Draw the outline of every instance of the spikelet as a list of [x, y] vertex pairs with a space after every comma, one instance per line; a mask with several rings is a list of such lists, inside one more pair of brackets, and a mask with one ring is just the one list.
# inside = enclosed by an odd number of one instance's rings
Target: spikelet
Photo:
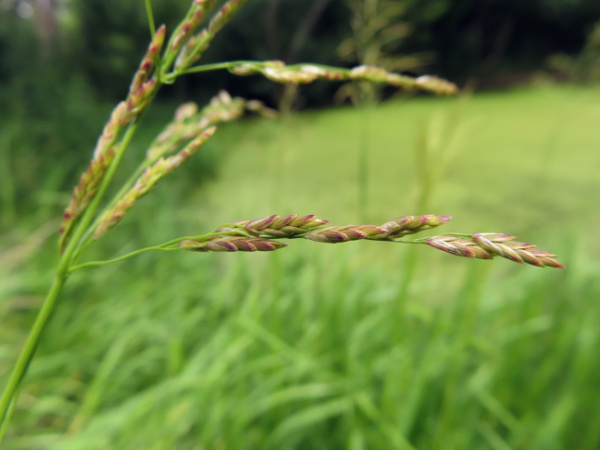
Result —
[[[204, 19], [206, 12], [213, 8], [217, 0], [194, 0], [193, 3], [181, 24], [177, 27], [170, 39], [167, 50], [171, 55], [175, 55], [182, 47], [194, 32]], [[167, 70], [168, 66], [163, 68]]]
[[72, 197], [64, 213], [60, 229], [60, 235], [59, 246], [61, 253], [67, 245], [74, 225], [76, 221], [89, 204], [96, 193], [105, 173], [113, 159], [115, 152], [113, 146], [121, 130], [129, 121], [126, 102], [120, 102], [114, 109], [97, 142], [92, 159], [86, 171], [82, 174], [78, 183], [74, 189]]
[[378, 239], [385, 238], [388, 234], [388, 230], [385, 228], [373, 225], [346, 225], [342, 226], [335, 226], [323, 228], [309, 232], [304, 236], [305, 238], [316, 242], [325, 243], [338, 243], [364, 239]]
[[202, 241], [186, 240], [179, 243], [179, 247], [183, 249], [200, 252], [234, 252], [241, 251], [245, 252], [266, 251], [273, 251], [287, 246], [287, 244], [277, 241], [261, 238], [233, 237], [225, 237], [206, 241]]
[[327, 223], [327, 221], [319, 218], [315, 215], [300, 216], [296, 215], [283, 216], [273, 215], [250, 221], [237, 222], [238, 225], [242, 225], [247, 233], [257, 236], [278, 237], [291, 237], [303, 234], [314, 228], [319, 227]]
[[220, 29], [229, 21], [231, 17], [247, 0], [227, 0], [210, 21], [207, 28], [194, 35], [191, 35], [200, 23], [198, 19], [203, 17], [206, 11], [214, 6], [215, 1], [205, 1], [202, 11], [198, 11], [197, 16], [193, 14], [175, 34], [179, 33], [177, 38], [173, 40], [174, 45], [171, 47], [173, 51], [178, 51], [174, 66], [176, 70], [182, 70], [194, 64], [202, 55]]
[[148, 49], [142, 60], [141, 64], [135, 74], [130, 87], [130, 95], [132, 95], [139, 91], [140, 87], [149, 80], [160, 57], [160, 53], [163, 46], [166, 32], [166, 28], [163, 24], [156, 32], [152, 39]]
[[564, 269], [564, 266], [556, 261], [557, 255], [551, 253], [537, 248], [532, 244], [515, 241], [515, 236], [508, 235], [497, 233], [478, 233], [467, 237], [448, 235], [450, 236], [439, 236], [428, 239], [427, 244], [435, 248], [445, 251], [454, 255], [470, 258], [491, 259], [496, 256], [500, 256], [518, 263], [525, 263], [539, 267], [550, 267]]
[[434, 228], [439, 226], [452, 219], [452, 217], [448, 216], [426, 215], [421, 215], [417, 216], [405, 216], [397, 218], [382, 225], [381, 227], [387, 229], [389, 233], [386, 237], [388, 239], [395, 239], [400, 238], [406, 235], [417, 233], [425, 230]]
[[93, 159], [87, 169], [82, 175], [74, 190], [72, 197], [63, 215], [63, 219], [60, 227], [59, 250], [62, 253], [68, 243], [76, 221], [89, 204], [91, 200], [95, 195], [106, 171], [113, 159], [115, 150], [111, 149], [98, 156]]

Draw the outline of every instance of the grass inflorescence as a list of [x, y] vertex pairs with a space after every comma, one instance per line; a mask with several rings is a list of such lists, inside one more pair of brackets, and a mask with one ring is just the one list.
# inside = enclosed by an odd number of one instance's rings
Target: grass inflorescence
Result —
[[[215, 0], [194, 0], [184, 18], [170, 35], [164, 25], [155, 30], [151, 19], [152, 39], [124, 98], [112, 111], [94, 149], [91, 160], [75, 188], [63, 215], [58, 245], [60, 254], [52, 284], [8, 379], [0, 401], [0, 442], [6, 432], [13, 411], [20, 406], [17, 394], [66, 283], [72, 273], [84, 269], [120, 262], [145, 252], [189, 250], [196, 252], [271, 252], [288, 246], [282, 240], [308, 240], [318, 243], [340, 243], [360, 240], [428, 245], [456, 255], [470, 258], [491, 259], [496, 256], [541, 267], [563, 268], [554, 254], [538, 249], [533, 245], [514, 241], [514, 237], [497, 233], [455, 234], [411, 240], [404, 237], [435, 228], [450, 220], [449, 216], [428, 215], [402, 216], [381, 225], [366, 224], [333, 226], [316, 215], [272, 215], [257, 219], [224, 224], [207, 233], [176, 238], [154, 246], [141, 248], [116, 258], [84, 261], [88, 248], [106, 237], [141, 198], [150, 192], [165, 176], [181, 166], [201, 148], [222, 123], [238, 119], [246, 110], [273, 117], [273, 112], [260, 102], [232, 97], [222, 91], [202, 110], [190, 102], [177, 109], [173, 119], [154, 140], [141, 158], [139, 165], [119, 188], [114, 189], [115, 175], [125, 152], [129, 150], [144, 116], [162, 86], [174, 83], [181, 75], [223, 69], [240, 76], [259, 74], [278, 83], [301, 84], [319, 80], [336, 81], [365, 81], [410, 90], [418, 90], [443, 95], [456, 93], [459, 89], [452, 83], [434, 76], [411, 77], [391, 72], [379, 67], [364, 65], [349, 69], [312, 64], [287, 65], [280, 61], [237, 61], [204, 65], [196, 65], [214, 38], [243, 4], [245, 0], [227, 0], [214, 12]], [[325, 404], [292, 416], [278, 425], [266, 442], [273, 447], [279, 445], [297, 430], [323, 419], [345, 416], [350, 411], [369, 417], [396, 446], [408, 445], [404, 437], [394, 431], [394, 424], [380, 417], [372, 394], [357, 392], [350, 386], [323, 383], [314, 390], [315, 398], [326, 398]], [[291, 346], [251, 319], [240, 317], [235, 324], [270, 348], [287, 351], [303, 370], [319, 368], [319, 360], [308, 361]], [[100, 373], [107, 377], [128, 344], [123, 344], [104, 364]], [[80, 429], [86, 420], [87, 410], [81, 409], [68, 428], [73, 431]], [[220, 360], [222, 366], [250, 344], [243, 342]], [[305, 393], [297, 390], [271, 402], [275, 405], [285, 399]], [[364, 436], [353, 438], [358, 449], [367, 440]], [[99, 376], [96, 386], [99, 390], [107, 383]], [[356, 322], [358, 329], [366, 330], [372, 325]], [[178, 373], [178, 364], [172, 361], [173, 373]], [[247, 421], [255, 420], [258, 415], [248, 414]], [[85, 407], [94, 409], [93, 398]], [[263, 411], [271, 406], [262, 404]], [[211, 437], [208, 442], [219, 442]]]

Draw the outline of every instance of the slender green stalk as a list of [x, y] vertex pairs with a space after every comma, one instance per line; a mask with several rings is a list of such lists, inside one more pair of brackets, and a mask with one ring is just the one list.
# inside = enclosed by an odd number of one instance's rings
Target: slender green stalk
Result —
[[57, 300], [66, 280], [70, 257], [63, 257], [50, 290], [41, 307], [23, 348], [17, 360], [0, 399], [0, 428], [2, 431], [0, 434], [0, 443], [7, 425], [9, 409], [13, 407], [17, 399], [16, 393], [31, 361], [38, 345], [43, 331], [54, 309]]
[[[252, 238], [252, 236], [240, 230], [233, 232], [234, 231], [214, 232], [199, 235], [182, 237], [171, 240], [155, 246], [142, 248], [113, 259], [108, 260], [92, 261], [76, 265], [72, 264], [68, 271], [68, 275], [78, 270], [85, 268], [106, 265], [113, 263], [120, 262], [143, 253], [151, 251], [163, 251], [180, 250], [180, 247], [175, 246], [177, 243], [188, 240], [193, 240], [202, 241], [217, 236], [242, 236]], [[233, 223], [228, 226], [235, 226]], [[273, 239], [277, 239], [274, 236]]]
[[4, 417], [0, 423], [0, 443], [2, 441], [6, 431], [14, 410], [14, 406], [15, 404], [14, 400], [9, 403], [8, 409]]
[[69, 270], [69, 274], [73, 272], [84, 268], [101, 266], [123, 261], [137, 255], [150, 251], [161, 251], [177, 250], [177, 248], [165, 248], [159, 245], [154, 247], [148, 247], [134, 251], [113, 259], [108, 260], [94, 261], [88, 262], [73, 266]]
[[77, 224], [76, 229], [66, 249], [59, 262], [58, 268], [52, 285], [41, 307], [23, 348], [20, 353], [0, 399], [0, 441], [6, 428], [9, 410], [17, 401], [17, 391], [36, 350], [47, 323], [55, 307], [56, 303], [69, 274], [74, 255], [79, 246], [81, 239], [91, 222], [121, 159], [136, 131], [139, 120], [136, 120], [126, 131], [113, 161], [104, 177], [96, 195]]
[[258, 64], [262, 65], [263, 61], [243, 60], [238, 61], [233, 61], [210, 64], [200, 65], [177, 71], [177, 73], [170, 73], [164, 74], [161, 80], [166, 83], [171, 83], [179, 76], [189, 74], [205, 72], [209, 71], [222, 70], [226, 70], [243, 65], [250, 64]]
[[145, 0], [145, 7], [147, 15], [148, 23], [151, 37], [155, 35], [156, 31], [154, 18], [152, 10], [151, 0]]

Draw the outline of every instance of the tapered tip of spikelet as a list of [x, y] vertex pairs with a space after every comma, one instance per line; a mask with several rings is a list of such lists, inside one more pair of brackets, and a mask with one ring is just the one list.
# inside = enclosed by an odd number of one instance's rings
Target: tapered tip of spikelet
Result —
[[415, 79], [415, 85], [421, 89], [426, 90], [440, 94], [447, 95], [456, 94], [459, 90], [457, 86], [453, 83], [443, 79], [434, 76], [428, 75], [424, 75]]

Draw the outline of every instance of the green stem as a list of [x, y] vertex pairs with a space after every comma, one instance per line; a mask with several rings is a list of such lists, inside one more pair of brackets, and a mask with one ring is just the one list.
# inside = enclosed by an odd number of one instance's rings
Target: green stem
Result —
[[65, 251], [60, 260], [54, 281], [38, 313], [32, 328], [23, 348], [17, 359], [15, 365], [0, 399], [0, 443], [8, 423], [9, 411], [17, 400], [17, 391], [22, 380], [26, 373], [41, 338], [42, 333], [55, 307], [59, 295], [68, 276], [75, 252], [79, 248], [82, 237], [92, 221], [94, 216], [119, 163], [137, 128], [137, 119], [126, 131], [112, 163], [108, 169], [102, 181], [100, 188], [78, 223], [71, 239]]
[[100, 266], [118, 262], [125, 260], [142, 253], [150, 251], [167, 250], [174, 250], [177, 248], [167, 248], [160, 246], [153, 247], [148, 247], [134, 251], [113, 259], [108, 260], [94, 261], [88, 262], [73, 266], [69, 270], [69, 274], [75, 271], [89, 267]]
[[[169, 73], [163, 75], [162, 81], [169, 83], [177, 77], [183, 75], [218, 70], [228, 70], [239, 66], [248, 65], [252, 65], [260, 67], [264, 67], [270, 65], [264, 61], [244, 60], [237, 61], [233, 61], [195, 66], [178, 71]], [[350, 69], [343, 69], [336, 67], [319, 64], [315, 64], [311, 63], [310, 65], [324, 69], [328, 71], [347, 75], [350, 73]], [[286, 68], [290, 70], [295, 70], [307, 64], [301, 64], [287, 65]]]
[[191, 240], [198, 241], [207, 240], [212, 237], [217, 236], [239, 236], [241, 235], [250, 238], [255, 237], [241, 231], [228, 231], [224, 232], [212, 232], [201, 235], [181, 237], [163, 243], [156, 246], [142, 248], [110, 260], [93, 261], [76, 265], [72, 265], [68, 271], [68, 274], [81, 269], [91, 267], [105, 265], [122, 261], [149, 251], [164, 251], [179, 250], [181, 247], [174, 247], [175, 244], [187, 240]]
[[57, 300], [67, 277], [68, 258], [63, 258], [60, 265], [51, 288], [47, 295], [37, 316], [33, 326], [22, 350], [17, 360], [0, 399], [0, 442], [1, 442], [8, 423], [9, 415], [9, 411], [17, 399], [16, 392], [26, 372], [35, 352], [40, 340], [41, 335], [54, 309]]
[[148, 23], [150, 31], [151, 39], [155, 34], [156, 32], [155, 23], [152, 10], [151, 0], [145, 0], [145, 8], [147, 13]]

